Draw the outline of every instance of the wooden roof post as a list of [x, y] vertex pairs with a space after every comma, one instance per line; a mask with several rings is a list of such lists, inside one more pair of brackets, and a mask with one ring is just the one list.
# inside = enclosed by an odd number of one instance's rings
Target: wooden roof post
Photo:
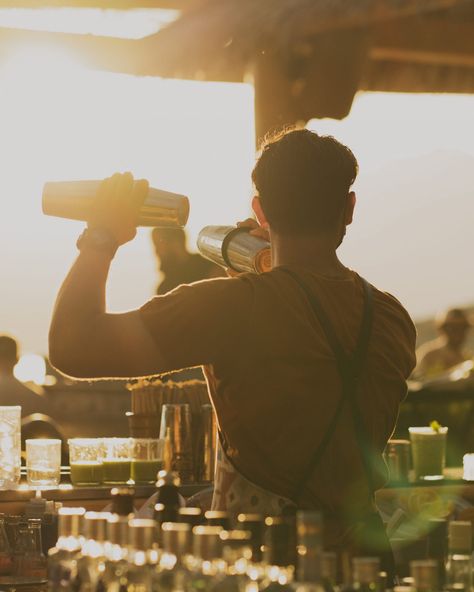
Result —
[[341, 119], [348, 115], [356, 92], [368, 61], [369, 37], [365, 28], [346, 31], [333, 31], [320, 34], [308, 40], [290, 45], [292, 49], [284, 53], [268, 50], [262, 51], [249, 68], [255, 89], [255, 119], [257, 143], [270, 131], [286, 125], [305, 125], [309, 119], [321, 117], [329, 117]]

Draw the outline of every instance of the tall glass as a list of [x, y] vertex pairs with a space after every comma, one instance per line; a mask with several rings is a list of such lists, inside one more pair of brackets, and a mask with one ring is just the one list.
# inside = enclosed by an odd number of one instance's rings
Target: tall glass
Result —
[[107, 484], [125, 484], [131, 477], [131, 438], [103, 438], [104, 449], [103, 466], [103, 482]]
[[71, 482], [76, 486], [99, 485], [103, 479], [103, 442], [101, 438], [74, 438], [68, 440], [71, 475]]
[[26, 453], [27, 481], [30, 486], [35, 487], [55, 487], [59, 484], [60, 480], [61, 448], [61, 440], [57, 439], [26, 439]]
[[156, 482], [158, 472], [163, 469], [163, 455], [164, 441], [160, 439], [140, 438], [131, 438], [131, 478], [136, 483], [152, 483]]
[[165, 448], [169, 443], [171, 450], [171, 470], [178, 473], [182, 481], [188, 482], [193, 480], [192, 438], [191, 425], [191, 416], [189, 404], [164, 404], [162, 410], [160, 432], [160, 438], [165, 440]]
[[20, 478], [21, 456], [21, 406], [0, 406], [0, 489], [10, 489], [14, 488], [18, 485]]
[[446, 440], [448, 431], [448, 427], [442, 427], [437, 430], [435, 430], [430, 427], [410, 427], [409, 430], [411, 445], [413, 464], [416, 479], [427, 480], [436, 480], [443, 479], [443, 474], [445, 466], [446, 448]]

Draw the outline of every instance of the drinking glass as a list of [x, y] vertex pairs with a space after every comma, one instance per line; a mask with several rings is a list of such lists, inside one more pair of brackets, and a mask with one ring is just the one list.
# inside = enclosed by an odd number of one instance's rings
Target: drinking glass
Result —
[[37, 487], [54, 487], [58, 485], [60, 481], [61, 445], [61, 440], [57, 439], [26, 439], [26, 453], [27, 481], [30, 486]]
[[107, 484], [124, 484], [131, 478], [131, 438], [102, 438], [104, 455], [103, 460], [103, 482]]
[[103, 442], [101, 438], [74, 438], [68, 440], [71, 475], [71, 482], [76, 486], [97, 485], [101, 483], [103, 479]]
[[411, 444], [413, 464], [416, 479], [427, 480], [438, 480], [443, 479], [443, 473], [445, 465], [446, 447], [446, 439], [448, 431], [448, 427], [442, 427], [437, 430], [435, 430], [430, 427], [410, 427], [409, 430]]
[[137, 483], [154, 483], [157, 479], [157, 474], [163, 467], [163, 456], [164, 440], [159, 439], [141, 438], [131, 438], [131, 478]]
[[165, 440], [165, 448], [169, 442], [171, 453], [171, 470], [177, 472], [183, 481], [191, 482], [193, 479], [192, 442], [190, 404], [164, 404], [162, 410], [160, 432], [160, 438]]
[[8, 489], [15, 488], [19, 482], [20, 478], [21, 456], [21, 406], [0, 406], [0, 489]]

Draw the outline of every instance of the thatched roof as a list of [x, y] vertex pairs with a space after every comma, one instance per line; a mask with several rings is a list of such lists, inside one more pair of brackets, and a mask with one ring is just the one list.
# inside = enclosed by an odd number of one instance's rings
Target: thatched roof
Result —
[[248, 63], [261, 53], [267, 51], [278, 52], [284, 55], [293, 52], [309, 52], [313, 41], [325, 33], [345, 30], [362, 29], [373, 33], [378, 27], [396, 20], [400, 23], [413, 22], [438, 14], [449, 20], [455, 17], [457, 12], [463, 14], [458, 20], [463, 23], [465, 12], [471, 12], [472, 25], [474, 21], [472, 0], [199, 0], [183, 13], [180, 19], [154, 36], [153, 47], [156, 61], [171, 77], [177, 73], [185, 77], [199, 76], [206, 79], [227, 80], [241, 80]]
[[[268, 119], [260, 125], [260, 131], [275, 123], [327, 116], [343, 118], [349, 112], [354, 94], [359, 90], [422, 92], [474, 92], [474, 0], [166, 0], [184, 7], [179, 19], [156, 34], [141, 40], [120, 40], [87, 36], [29, 33], [30, 37], [72, 47], [87, 57], [89, 63], [97, 67], [136, 74], [191, 79], [240, 82], [252, 76], [256, 89], [257, 116]], [[25, 37], [25, 33], [12, 32], [1, 35], [12, 38]], [[149, 0], [159, 5], [165, 0]]]

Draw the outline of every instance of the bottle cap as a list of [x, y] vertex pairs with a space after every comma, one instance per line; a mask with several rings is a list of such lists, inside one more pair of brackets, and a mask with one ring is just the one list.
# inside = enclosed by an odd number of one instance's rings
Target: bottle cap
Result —
[[225, 511], [205, 511], [205, 520], [209, 526], [220, 526], [226, 530], [230, 529], [230, 514]]
[[108, 518], [112, 515], [108, 512], [93, 512], [89, 511], [84, 514], [84, 534], [86, 539], [92, 539], [102, 543], [106, 541], [106, 529]]
[[197, 526], [192, 529], [193, 537], [193, 553], [201, 559], [211, 561], [222, 557], [222, 542], [219, 535], [223, 529], [219, 526]]
[[377, 557], [356, 557], [352, 559], [353, 571], [353, 581], [362, 584], [368, 584], [377, 582], [380, 570], [380, 559]]
[[417, 592], [431, 592], [435, 590], [439, 590], [439, 569], [438, 562], [434, 560], [418, 560], [410, 562], [410, 572], [414, 582]]
[[143, 551], [148, 551], [154, 546], [157, 535], [156, 528], [156, 522], [151, 519], [133, 519], [129, 521], [129, 538], [132, 549]]
[[129, 542], [129, 518], [125, 516], [121, 516], [117, 514], [112, 514], [107, 521], [107, 538], [110, 543], [124, 547], [128, 546]]
[[449, 551], [459, 553], [472, 553], [472, 524], [468, 521], [450, 521], [448, 528], [449, 535], [448, 536]]
[[268, 565], [283, 566], [287, 566], [292, 563], [290, 555], [289, 543], [291, 539], [291, 531], [290, 524], [284, 519], [280, 517], [267, 517], [265, 521], [264, 542], [264, 560]]
[[64, 507], [59, 509], [58, 514], [58, 533], [59, 537], [68, 537], [70, 536], [77, 537], [81, 534], [80, 525], [82, 519], [85, 513], [85, 509], [80, 507]]
[[192, 533], [190, 524], [184, 523], [178, 523], [166, 522], [161, 525], [162, 532], [162, 536], [161, 538], [163, 550], [178, 557], [190, 553], [192, 545]]
[[186, 523], [192, 526], [192, 527], [200, 525], [202, 522], [203, 517], [201, 509], [196, 507], [185, 507], [178, 510], [178, 519], [180, 523]]

